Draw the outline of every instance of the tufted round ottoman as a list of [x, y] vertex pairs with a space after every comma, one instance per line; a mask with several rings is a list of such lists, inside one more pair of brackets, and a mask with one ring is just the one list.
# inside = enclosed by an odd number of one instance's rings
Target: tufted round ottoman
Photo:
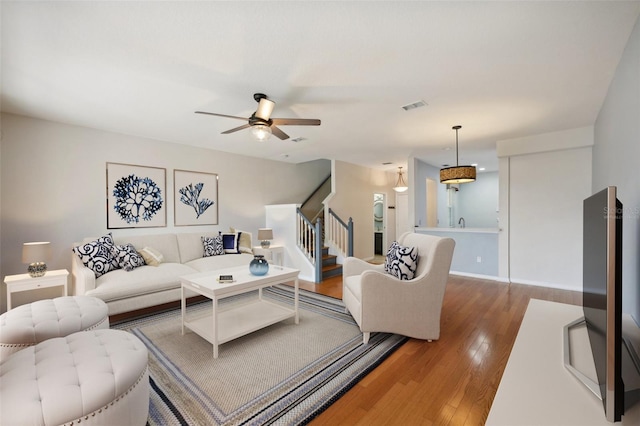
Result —
[[119, 330], [94, 330], [75, 333], [65, 337], [51, 339], [8, 356], [0, 365], [0, 424], [5, 425], [143, 425], [147, 422], [149, 406], [149, 383], [147, 366], [148, 356], [147, 349], [139, 339], [130, 333]]
[[109, 329], [108, 308], [105, 302], [98, 298], [86, 296], [67, 296], [53, 299], [42, 300], [19, 306], [5, 313], [0, 316], [0, 360], [26, 347], [34, 345], [50, 338], [63, 337], [79, 331], [95, 329]]

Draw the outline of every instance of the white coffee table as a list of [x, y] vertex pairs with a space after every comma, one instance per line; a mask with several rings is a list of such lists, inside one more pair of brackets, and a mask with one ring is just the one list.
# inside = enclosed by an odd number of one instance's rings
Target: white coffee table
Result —
[[[182, 336], [186, 327], [213, 344], [213, 357], [217, 358], [219, 345], [263, 328], [292, 317], [299, 323], [298, 306], [299, 295], [298, 270], [270, 264], [269, 272], [263, 276], [255, 276], [250, 274], [248, 265], [209, 272], [192, 274], [181, 277], [181, 294]], [[263, 299], [262, 294], [263, 288], [287, 282], [295, 281], [294, 302], [293, 309], [289, 306]], [[187, 314], [185, 289], [212, 299], [212, 312], [201, 315], [194, 315], [190, 318]], [[258, 297], [245, 303], [235, 304], [225, 309], [221, 309], [218, 305], [219, 300], [228, 297], [249, 292], [258, 289]], [[233, 275], [234, 283], [219, 283], [217, 280], [220, 275]]]

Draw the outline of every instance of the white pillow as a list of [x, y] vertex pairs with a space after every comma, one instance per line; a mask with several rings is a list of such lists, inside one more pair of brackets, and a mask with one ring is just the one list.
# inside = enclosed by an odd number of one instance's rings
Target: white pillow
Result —
[[162, 253], [153, 248], [149, 247], [145, 247], [137, 252], [144, 258], [146, 265], [157, 266], [163, 262], [164, 258]]

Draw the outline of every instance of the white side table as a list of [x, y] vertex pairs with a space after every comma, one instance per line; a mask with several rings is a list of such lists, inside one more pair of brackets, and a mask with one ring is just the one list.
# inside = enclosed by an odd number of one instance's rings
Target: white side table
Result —
[[283, 266], [284, 258], [284, 246], [280, 245], [270, 245], [270, 248], [262, 248], [261, 246], [257, 246], [253, 247], [253, 251], [254, 255], [263, 255], [269, 261], [275, 261], [274, 257], [277, 257], [276, 265]]
[[11, 298], [12, 293], [30, 290], [60, 286], [64, 287], [63, 297], [68, 295], [67, 289], [68, 271], [64, 269], [60, 270], [47, 271], [45, 275], [41, 277], [32, 277], [28, 274], [9, 275], [5, 277], [4, 281], [7, 287], [7, 310], [12, 309]]

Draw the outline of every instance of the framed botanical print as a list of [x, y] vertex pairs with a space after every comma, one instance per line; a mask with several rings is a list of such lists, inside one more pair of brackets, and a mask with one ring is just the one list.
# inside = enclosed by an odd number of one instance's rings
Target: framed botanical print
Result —
[[166, 227], [166, 169], [160, 168], [118, 163], [106, 163], [107, 199], [107, 229], [155, 227]]
[[206, 225], [218, 225], [218, 175], [213, 173], [209, 173], [181, 170], [174, 170], [174, 226]]

